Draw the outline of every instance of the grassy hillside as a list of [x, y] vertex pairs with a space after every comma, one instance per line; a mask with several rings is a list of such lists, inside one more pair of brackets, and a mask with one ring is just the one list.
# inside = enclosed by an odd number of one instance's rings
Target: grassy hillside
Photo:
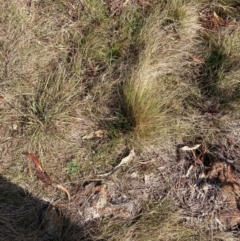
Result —
[[[240, 93], [240, 5], [237, 0], [168, 0], [131, 1], [117, 0], [28, 0], [0, 0], [0, 127], [0, 174], [38, 199], [47, 201], [61, 209], [72, 223], [81, 223], [84, 234], [73, 233], [68, 238], [64, 235], [55, 240], [150, 240], [237, 240], [234, 229], [240, 222], [228, 227], [216, 226], [216, 218], [210, 217], [192, 221], [188, 217], [196, 211], [190, 208], [194, 194], [189, 191], [202, 172], [211, 180], [207, 167], [213, 170], [214, 164], [208, 161], [212, 146], [217, 144], [230, 160], [233, 150], [236, 160], [239, 156], [237, 144], [240, 136], [239, 119]], [[95, 219], [81, 216], [79, 196], [83, 189], [87, 197], [86, 187], [97, 178], [96, 193], [108, 192], [108, 200], [112, 200], [111, 192], [117, 192], [117, 196], [137, 200], [137, 211], [129, 215], [113, 218], [115, 214], [101, 216]], [[45, 187], [36, 176], [34, 166], [22, 153], [31, 153], [38, 158], [43, 168], [53, 180], [67, 188], [73, 198], [68, 202], [64, 192], [54, 187]], [[184, 153], [185, 157], [178, 161], [178, 147], [201, 144], [200, 149]], [[118, 168], [118, 164], [129, 155], [131, 149], [135, 151], [134, 161]], [[215, 177], [224, 182], [230, 181], [239, 186], [237, 176], [221, 178], [220, 171]], [[187, 185], [181, 178], [193, 168], [195, 173]], [[7, 220], [4, 225], [18, 233], [23, 231], [12, 225], [13, 219]], [[17, 240], [32, 240], [29, 230]], [[4, 191], [0, 200], [8, 200]], [[137, 190], [148, 190], [146, 195]], [[114, 173], [103, 175], [114, 169]]]

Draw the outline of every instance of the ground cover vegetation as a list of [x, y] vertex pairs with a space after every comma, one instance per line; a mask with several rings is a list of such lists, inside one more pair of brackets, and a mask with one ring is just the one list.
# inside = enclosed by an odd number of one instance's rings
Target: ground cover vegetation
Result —
[[[0, 236], [2, 240], [119, 240], [182, 240], [238, 240], [240, 218], [239, 208], [240, 188], [238, 163], [240, 158], [239, 145], [240, 130], [239, 123], [240, 87], [240, 5], [237, 0], [213, 0], [209, 1], [179, 0], [138, 0], [28, 0], [0, 0], [0, 173], [2, 177], [0, 185], [0, 216]], [[26, 153], [34, 155], [37, 159], [26, 159]], [[55, 185], [45, 185], [49, 177]], [[46, 225], [45, 219], [55, 220]], [[56, 188], [59, 183], [63, 188]]]

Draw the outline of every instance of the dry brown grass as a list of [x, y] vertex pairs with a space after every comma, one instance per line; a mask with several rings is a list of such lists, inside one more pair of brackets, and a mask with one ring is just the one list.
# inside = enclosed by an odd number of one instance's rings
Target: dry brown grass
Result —
[[196, 36], [200, 28], [197, 13], [193, 11], [192, 7], [186, 4], [182, 1], [171, 1], [162, 9], [156, 9], [144, 26], [139, 37], [144, 41], [145, 47], [139, 58], [139, 64], [129, 80], [125, 85], [124, 93], [126, 100], [126, 110], [134, 129], [134, 134], [142, 139], [148, 136], [152, 140], [160, 135], [168, 136], [168, 132], [172, 137], [180, 132], [185, 132], [190, 128], [184, 120], [188, 115], [187, 105], [185, 99], [192, 95], [197, 95], [197, 88], [191, 83], [192, 74], [190, 74], [192, 70], [191, 55], [195, 52], [198, 41]]
[[[10, 178], [14, 183], [28, 185], [28, 190], [38, 197], [57, 200], [67, 208], [64, 197], [61, 193], [40, 187], [34, 174], [32, 165], [25, 161], [20, 153], [27, 151], [36, 154], [51, 177], [70, 188], [72, 183], [78, 184], [89, 178], [95, 178], [97, 174], [111, 170], [118, 162], [125, 149], [135, 147], [138, 155], [145, 160], [152, 161], [153, 156], [162, 162], [171, 153], [157, 153], [162, 148], [168, 149], [172, 152], [176, 137], [188, 139], [201, 135], [208, 141], [218, 137], [218, 133], [230, 119], [235, 120], [239, 101], [239, 9], [235, 6], [238, 1], [199, 1], [201, 2], [178, 0], [164, 1], [100, 1], [96, 0], [74, 1], [69, 0], [55, 1], [1, 1], [0, 18], [0, 97], [0, 129], [1, 173]], [[147, 204], [139, 220], [123, 227], [127, 235], [121, 238], [117, 227], [123, 223], [109, 220], [101, 227], [99, 237], [94, 233], [92, 239], [99, 240], [101, 236], [106, 240], [147, 239], [146, 234], [148, 230], [153, 240], [163, 240], [165, 236], [170, 240], [189, 240], [193, 239], [206, 240], [219, 240], [214, 235], [203, 237], [206, 232], [200, 226], [198, 231], [177, 224], [173, 210], [165, 210], [160, 201], [149, 208]], [[230, 24], [214, 29], [214, 22], [206, 18], [212, 29], [205, 27], [201, 19], [214, 15], [213, 11]], [[83, 136], [99, 128], [107, 130], [109, 134], [105, 139], [82, 140]], [[117, 173], [114, 180], [124, 186], [125, 179], [140, 166], [136, 163], [129, 169], [123, 169], [124, 175]], [[139, 171], [143, 174], [153, 171], [145, 166]], [[162, 220], [160, 214], [166, 212], [170, 217]], [[162, 224], [162, 229], [157, 228]]]

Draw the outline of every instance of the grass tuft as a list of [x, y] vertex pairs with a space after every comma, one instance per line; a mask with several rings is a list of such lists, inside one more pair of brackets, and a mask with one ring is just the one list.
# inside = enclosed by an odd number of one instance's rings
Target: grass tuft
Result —
[[125, 87], [124, 92], [126, 104], [126, 109], [127, 115], [131, 124], [133, 128], [134, 135], [140, 138], [149, 137], [153, 133], [159, 132], [164, 132], [171, 129], [176, 122], [171, 115], [178, 108], [177, 91], [171, 90], [166, 90], [166, 82], [170, 83], [174, 81], [167, 81], [157, 80], [160, 82], [149, 80], [134, 79], [129, 82]]
[[205, 36], [207, 40], [205, 48], [205, 64], [203, 68], [203, 76], [201, 82], [202, 86], [201, 86], [203, 94], [212, 100], [215, 104], [220, 106], [223, 108], [232, 108], [237, 105], [239, 105], [239, 77], [239, 52], [238, 50], [240, 46], [239, 42], [240, 32], [233, 23], [232, 28], [228, 26], [221, 30], [217, 31], [210, 32], [210, 31], [205, 32]]
[[[173, 135], [179, 134], [185, 127], [185, 123], [181, 123], [180, 119], [184, 108], [184, 100], [195, 92], [195, 87], [190, 87], [190, 82], [188, 74], [190, 64], [186, 57], [194, 48], [196, 44], [195, 36], [199, 27], [196, 16], [192, 14], [192, 9], [187, 6], [184, 1], [170, 1], [162, 11], [163, 6], [158, 6], [145, 23], [140, 34], [141, 39], [144, 40], [144, 48], [140, 54], [138, 66], [132, 71], [132, 75], [125, 84], [124, 89], [125, 109], [126, 115], [133, 128], [134, 135], [142, 139], [151, 137], [151, 139], [160, 135], [170, 133]], [[179, 23], [181, 26], [181, 31], [175, 31]], [[166, 21], [171, 18], [174, 21], [166, 25]], [[171, 51], [177, 47], [178, 51]], [[184, 9], [181, 13], [175, 11], [180, 11]]]

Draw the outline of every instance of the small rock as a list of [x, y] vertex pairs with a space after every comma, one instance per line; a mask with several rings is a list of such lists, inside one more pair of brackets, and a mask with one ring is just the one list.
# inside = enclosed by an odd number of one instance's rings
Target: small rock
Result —
[[136, 178], [140, 176], [139, 175], [137, 172], [133, 172], [131, 175], [132, 178]]
[[57, 208], [51, 205], [49, 205], [47, 209], [43, 211], [42, 216], [42, 227], [43, 229], [51, 239], [58, 238], [60, 238], [62, 233], [63, 223], [62, 217], [60, 213]]
[[154, 175], [152, 172], [150, 175], [146, 175], [144, 176], [144, 180], [146, 185], [151, 185], [152, 181], [151, 180]]

